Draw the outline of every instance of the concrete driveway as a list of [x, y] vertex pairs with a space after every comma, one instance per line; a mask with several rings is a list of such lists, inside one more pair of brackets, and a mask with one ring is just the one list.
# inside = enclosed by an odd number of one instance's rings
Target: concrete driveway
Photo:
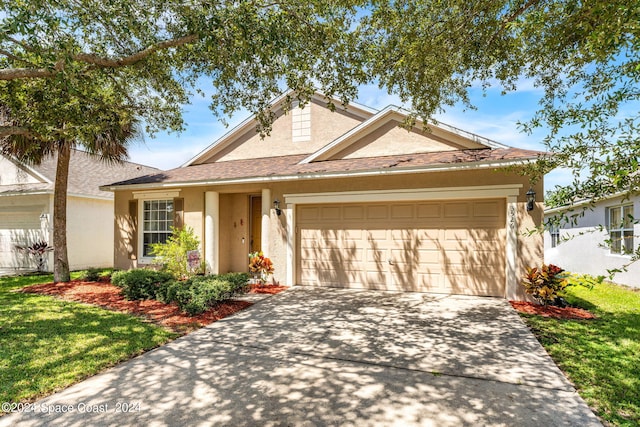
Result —
[[318, 425], [389, 426], [431, 425], [436, 426], [485, 425], [548, 426], [559, 425], [596, 426], [599, 422], [505, 300], [498, 299], [411, 293], [395, 293], [298, 287], [263, 300], [241, 313], [213, 324], [36, 403], [29, 413], [18, 413], [0, 418], [0, 426], [46, 425], [55, 426], [146, 425], [150, 426], [237, 425], [295, 426]]

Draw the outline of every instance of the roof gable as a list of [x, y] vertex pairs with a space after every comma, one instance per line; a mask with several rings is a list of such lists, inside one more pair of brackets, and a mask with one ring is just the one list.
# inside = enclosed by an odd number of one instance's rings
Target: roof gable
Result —
[[[304, 108], [285, 113], [283, 107], [287, 96], [292, 96], [292, 92], [287, 92], [272, 103], [272, 112], [276, 115], [270, 135], [263, 139], [256, 131], [257, 122], [254, 115], [240, 124], [186, 163], [182, 167], [215, 162], [279, 156], [287, 155], [310, 154], [316, 151], [359, 124], [374, 115], [376, 111], [360, 105], [351, 103], [346, 109], [339, 100], [325, 98], [321, 93], [316, 93]], [[334, 113], [326, 106], [329, 101], [335, 108]]]
[[44, 176], [40, 174], [32, 168], [9, 157], [2, 155], [0, 157], [0, 186], [31, 184], [51, 183], [51, 181]]
[[[113, 194], [99, 189], [100, 185], [117, 180], [129, 179], [143, 175], [158, 172], [158, 169], [130, 162], [125, 162], [118, 164], [108, 164], [97, 157], [80, 150], [71, 150], [67, 191], [70, 196], [77, 196], [99, 198], [112, 198]], [[40, 165], [28, 166], [16, 160], [5, 157], [0, 157], [0, 166], [3, 178], [5, 173], [3, 160], [12, 164], [17, 168], [28, 172], [31, 178], [23, 181], [0, 186], [0, 193], [7, 195], [32, 193], [36, 192], [53, 193], [57, 164], [57, 154], [45, 158]]]
[[400, 126], [408, 116], [408, 113], [396, 106], [390, 106], [379, 112], [311, 155], [304, 159], [301, 163], [332, 160], [396, 155], [472, 149], [501, 148], [507, 148], [505, 146], [470, 133], [443, 124], [431, 125], [425, 130], [422, 122], [418, 121], [410, 130]]

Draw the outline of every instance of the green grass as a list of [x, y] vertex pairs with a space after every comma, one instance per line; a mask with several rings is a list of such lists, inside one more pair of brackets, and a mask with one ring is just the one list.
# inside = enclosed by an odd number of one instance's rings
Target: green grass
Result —
[[626, 426], [640, 426], [640, 292], [610, 284], [604, 283], [595, 285], [592, 290], [581, 286], [575, 286], [568, 288], [566, 299], [572, 304], [585, 308], [597, 315], [599, 319], [583, 321], [551, 319], [530, 315], [523, 316], [549, 354], [575, 385], [581, 395], [600, 417], [613, 425]]
[[0, 402], [13, 402], [28, 401], [61, 389], [123, 361], [175, 338], [176, 334], [132, 316], [113, 312], [83, 304], [59, 300], [48, 296], [15, 292], [19, 288], [32, 284], [52, 282], [52, 275], [0, 278]]

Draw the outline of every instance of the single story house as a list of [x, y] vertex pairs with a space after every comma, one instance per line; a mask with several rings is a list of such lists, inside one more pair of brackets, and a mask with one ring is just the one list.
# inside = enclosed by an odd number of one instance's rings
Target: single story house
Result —
[[506, 168], [538, 158], [538, 152], [509, 147], [464, 131], [440, 124], [424, 131], [421, 122], [409, 130], [399, 126], [407, 117], [404, 110], [391, 106], [379, 111], [355, 103], [343, 108], [341, 102], [318, 94], [303, 108], [296, 106], [286, 115], [282, 108], [286, 93], [271, 104], [275, 119], [270, 136], [263, 139], [257, 134], [255, 118], [249, 118], [179, 168], [106, 185], [103, 189], [115, 192], [115, 267], [126, 269], [150, 264], [149, 244], [167, 239], [171, 226], [191, 226], [202, 243], [202, 257], [210, 273], [248, 270], [248, 253], [260, 250], [275, 264], [273, 280], [283, 284], [435, 292], [523, 298], [519, 280], [527, 267], [541, 264], [543, 257], [542, 236], [524, 233], [542, 223], [543, 202], [532, 200], [527, 210], [527, 192], [542, 195], [542, 181], [530, 188], [529, 179]]
[[[67, 207], [67, 239], [70, 268], [75, 270], [91, 267], [109, 267], [113, 265], [113, 212], [114, 200], [113, 193], [98, 189], [100, 185], [113, 180], [121, 180], [159, 171], [157, 169], [127, 162], [120, 165], [110, 165], [80, 150], [72, 150], [69, 173]], [[15, 245], [29, 245], [38, 241], [45, 241], [51, 245], [53, 236], [53, 198], [57, 156], [48, 157], [39, 165], [28, 165], [6, 156], [0, 156], [0, 271], [23, 271], [36, 269], [34, 261], [15, 249]], [[51, 253], [46, 267], [51, 270], [54, 264]]]
[[621, 270], [615, 274], [612, 281], [640, 288], [640, 262], [632, 262], [632, 258], [640, 243], [640, 224], [636, 223], [640, 212], [640, 196], [636, 195], [629, 197], [618, 194], [596, 202], [593, 206], [586, 202], [577, 203], [571, 206], [549, 209], [545, 210], [545, 218], [551, 218], [562, 214], [571, 219], [568, 223], [548, 228], [544, 232], [545, 262], [554, 264], [574, 273], [608, 276], [610, 271]]

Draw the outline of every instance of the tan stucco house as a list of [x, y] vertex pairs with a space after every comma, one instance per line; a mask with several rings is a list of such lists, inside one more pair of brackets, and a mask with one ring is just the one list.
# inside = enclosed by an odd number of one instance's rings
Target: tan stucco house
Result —
[[[140, 267], [151, 262], [148, 243], [165, 240], [172, 225], [192, 227], [202, 243], [202, 255], [210, 272], [248, 271], [248, 253], [261, 249], [275, 264], [274, 280], [283, 284], [436, 292], [522, 298], [519, 281], [527, 266], [540, 265], [543, 257], [543, 236], [525, 232], [540, 224], [543, 210], [541, 201], [527, 211], [526, 194], [530, 187], [528, 178], [506, 171], [507, 167], [537, 158], [537, 152], [508, 147], [470, 133], [440, 124], [425, 132], [420, 122], [410, 131], [399, 126], [407, 116], [401, 109], [392, 106], [379, 111], [351, 103], [346, 109], [338, 102], [316, 94], [309, 105], [283, 113], [284, 96], [274, 101], [272, 110], [276, 117], [271, 134], [263, 140], [257, 133], [254, 117], [245, 121], [179, 168], [108, 185], [102, 189], [115, 191], [115, 267], [124, 268]], [[532, 189], [542, 195], [542, 181]], [[328, 101], [334, 104], [335, 112], [327, 107]]]
[[[67, 206], [67, 239], [70, 268], [74, 270], [92, 267], [108, 267], [113, 265], [113, 216], [114, 196], [112, 192], [100, 190], [99, 186], [109, 181], [126, 179], [159, 171], [157, 169], [128, 162], [117, 165], [110, 165], [80, 150], [72, 150], [69, 171]], [[52, 245], [53, 231], [53, 199], [56, 168], [56, 156], [47, 157], [40, 165], [27, 165], [11, 157], [0, 155], [0, 271], [18, 272], [35, 269], [35, 262], [16, 250], [15, 245], [29, 245], [38, 241], [45, 241]], [[46, 268], [51, 271], [53, 264], [53, 256], [50, 252]]]

